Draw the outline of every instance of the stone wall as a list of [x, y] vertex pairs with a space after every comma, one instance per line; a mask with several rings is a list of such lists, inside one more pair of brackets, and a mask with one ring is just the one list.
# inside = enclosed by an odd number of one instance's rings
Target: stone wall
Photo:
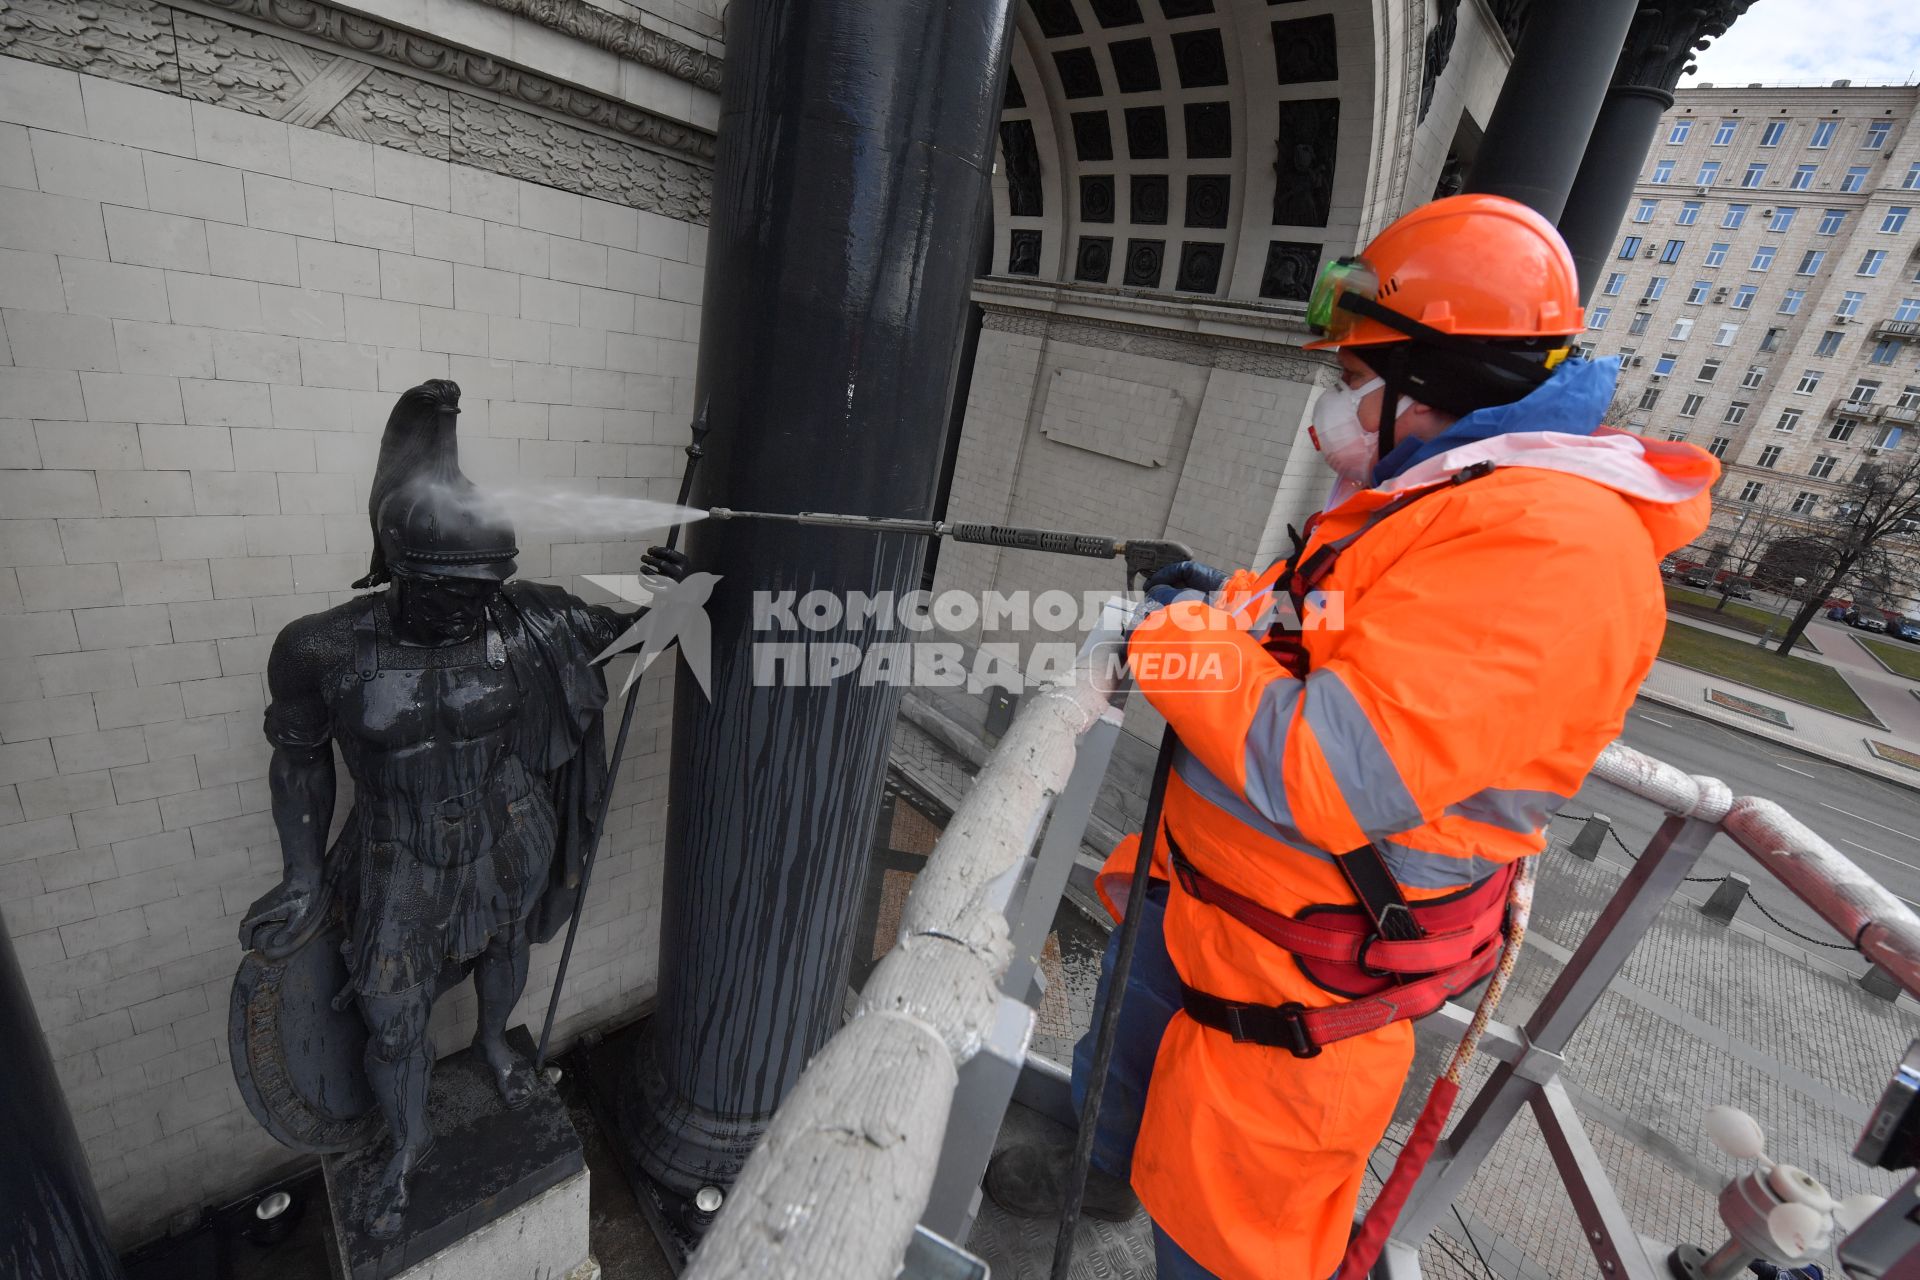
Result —
[[[260, 724], [266, 652], [286, 621], [344, 600], [370, 549], [364, 502], [381, 427], [399, 390], [433, 376], [462, 384], [462, 463], [482, 482], [509, 477], [577, 492], [672, 496], [691, 409], [705, 230], [685, 212], [705, 210], [704, 168], [599, 132], [576, 131], [627, 165], [566, 182], [650, 173], [616, 203], [521, 179], [506, 161], [468, 164], [357, 135], [353, 119], [273, 119], [300, 87], [212, 106], [157, 76], [151, 88], [105, 57], [78, 75], [46, 30], [14, 26], [0, 72], [0, 515], [0, 911], [18, 949], [114, 1231], [125, 1244], [290, 1162], [241, 1106], [227, 1058], [227, 1005], [240, 913], [279, 878]], [[645, 693], [570, 975], [560, 1032], [630, 1015], [654, 985], [668, 724], [666, 681]], [[531, 543], [521, 572], [586, 590], [577, 574], [634, 569], [642, 543]], [[521, 1016], [538, 1025], [558, 946], [539, 948]], [[446, 1000], [435, 1033], [447, 1049], [471, 1018], [471, 992]], [[260, 48], [315, 72], [313, 47], [261, 36]], [[652, 188], [679, 216], [646, 210]]]

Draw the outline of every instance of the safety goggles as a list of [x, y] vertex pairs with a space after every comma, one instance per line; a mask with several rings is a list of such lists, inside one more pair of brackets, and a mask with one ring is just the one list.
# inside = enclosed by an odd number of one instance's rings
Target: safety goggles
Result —
[[1342, 304], [1358, 298], [1370, 304], [1378, 299], [1379, 277], [1372, 265], [1362, 257], [1340, 257], [1330, 262], [1322, 269], [1310, 295], [1306, 317], [1308, 325], [1325, 340], [1335, 343], [1345, 342], [1363, 318], [1360, 311]]

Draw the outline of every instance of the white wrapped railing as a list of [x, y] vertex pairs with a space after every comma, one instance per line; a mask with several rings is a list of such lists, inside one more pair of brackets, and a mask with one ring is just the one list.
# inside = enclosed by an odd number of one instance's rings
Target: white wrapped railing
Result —
[[684, 1275], [690, 1280], [745, 1276], [773, 1280], [893, 1280], [928, 1201], [961, 1065], [979, 1051], [990, 1029], [1012, 953], [999, 886], [1019, 870], [1072, 769], [1080, 740], [1105, 712], [1115, 688], [1109, 665], [1084, 658], [1067, 679], [1030, 697], [945, 828], [908, 896], [900, 939], [870, 977], [852, 1018], [813, 1059], [777, 1113]]

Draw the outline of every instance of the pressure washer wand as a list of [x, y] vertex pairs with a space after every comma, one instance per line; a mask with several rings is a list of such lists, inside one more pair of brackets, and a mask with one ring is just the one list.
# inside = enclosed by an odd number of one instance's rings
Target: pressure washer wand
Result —
[[1099, 559], [1124, 558], [1130, 578], [1146, 578], [1157, 570], [1193, 558], [1193, 551], [1181, 543], [1163, 540], [1119, 539], [1105, 536], [1035, 528], [814, 512], [790, 513], [749, 512], [716, 507], [708, 512], [714, 520], [748, 519], [875, 532], [896, 532], [962, 542]]

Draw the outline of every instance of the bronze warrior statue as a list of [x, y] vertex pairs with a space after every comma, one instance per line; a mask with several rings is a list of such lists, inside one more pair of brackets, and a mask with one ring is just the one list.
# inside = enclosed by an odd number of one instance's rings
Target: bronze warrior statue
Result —
[[[480, 1010], [473, 1046], [491, 1068], [506, 1106], [527, 1102], [535, 1080], [503, 1038], [527, 977], [529, 943], [550, 939], [572, 912], [607, 767], [601, 717], [607, 689], [593, 658], [632, 624], [633, 616], [589, 604], [554, 586], [509, 580], [516, 567], [515, 532], [458, 469], [455, 432], [459, 387], [433, 380], [404, 393], [388, 421], [368, 506], [376, 540], [370, 573], [354, 586], [386, 588], [288, 624], [275, 640], [268, 669], [271, 803], [284, 857], [284, 880], [247, 912], [240, 941], [253, 950], [236, 981], [233, 1030], [237, 1073], [252, 1110], [278, 1138], [307, 1150], [339, 1150], [368, 1139], [381, 1119], [394, 1147], [363, 1226], [378, 1239], [397, 1234], [408, 1202], [407, 1178], [432, 1141], [425, 1116], [432, 1051], [426, 1028], [436, 996], [472, 971]], [[354, 799], [336, 841], [325, 847], [335, 804], [334, 745], [354, 783]], [[687, 567], [680, 553], [658, 546], [646, 553], [648, 571], [678, 581]]]

